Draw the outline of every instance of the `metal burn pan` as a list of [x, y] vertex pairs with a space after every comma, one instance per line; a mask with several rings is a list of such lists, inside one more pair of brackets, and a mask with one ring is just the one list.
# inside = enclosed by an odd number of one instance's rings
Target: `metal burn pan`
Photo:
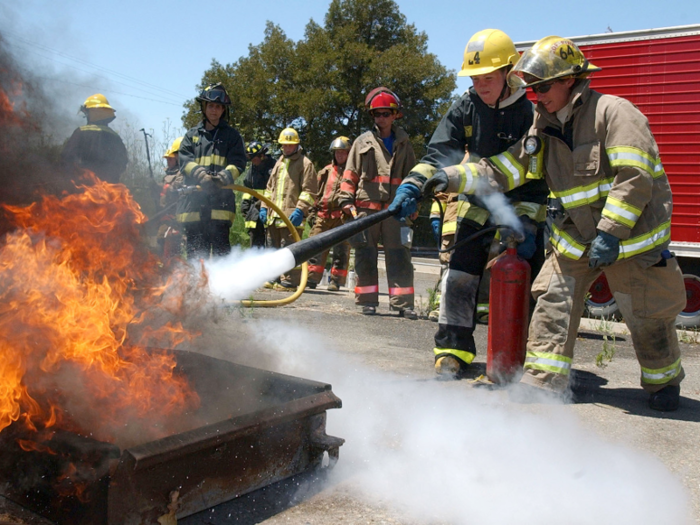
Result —
[[[123, 448], [64, 432], [57, 433], [51, 444], [63, 451], [60, 456], [39, 451], [25, 452], [16, 445], [18, 436], [11, 426], [0, 433], [0, 483], [6, 498], [60, 525], [133, 525], [169, 523], [302, 472], [336, 462], [343, 440], [325, 434], [326, 410], [341, 407], [341, 401], [332, 393], [330, 385], [244, 366], [195, 353], [176, 351], [178, 370], [186, 376], [200, 397], [201, 403], [196, 413], [187, 415], [186, 425], [193, 428], [157, 440]], [[55, 464], [68, 456], [80, 469], [91, 473], [82, 485], [80, 495], [64, 495], [53, 473], [63, 471], [66, 466]]]

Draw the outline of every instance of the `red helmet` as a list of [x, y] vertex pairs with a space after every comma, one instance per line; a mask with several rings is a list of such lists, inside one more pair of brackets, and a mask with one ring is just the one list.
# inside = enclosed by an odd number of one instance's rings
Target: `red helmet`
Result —
[[378, 109], [388, 109], [393, 110], [397, 113], [399, 118], [402, 116], [401, 110], [402, 108], [400, 100], [397, 95], [387, 88], [385, 87], [378, 87], [371, 91], [367, 96], [365, 100], [366, 109], [371, 112]]

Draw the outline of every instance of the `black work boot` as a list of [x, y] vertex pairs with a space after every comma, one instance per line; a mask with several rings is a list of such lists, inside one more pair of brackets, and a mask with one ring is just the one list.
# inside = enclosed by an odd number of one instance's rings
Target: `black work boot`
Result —
[[669, 385], [656, 392], [651, 394], [648, 403], [649, 407], [654, 410], [665, 412], [669, 412], [677, 410], [679, 408], [680, 396], [680, 387]]
[[417, 314], [414, 310], [410, 309], [402, 309], [400, 310], [399, 311], [399, 317], [403, 317], [410, 320], [415, 320], [419, 319]]

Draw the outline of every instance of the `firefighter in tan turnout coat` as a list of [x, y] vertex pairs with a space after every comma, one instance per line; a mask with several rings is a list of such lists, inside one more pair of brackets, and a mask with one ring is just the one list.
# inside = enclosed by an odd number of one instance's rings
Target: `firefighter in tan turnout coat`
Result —
[[[274, 202], [288, 217], [299, 233], [303, 231], [305, 218], [309, 215], [317, 192], [317, 175], [313, 164], [306, 156], [300, 145], [299, 134], [292, 128], [285, 128], [281, 133], [278, 140], [283, 153], [272, 170], [264, 195]], [[282, 248], [294, 242], [292, 235], [283, 221], [274, 210], [270, 210], [263, 204], [260, 210], [259, 219], [267, 226], [267, 243], [269, 247]], [[280, 276], [279, 282], [266, 284], [265, 286], [283, 291], [294, 291], [300, 283], [300, 268], [295, 268], [288, 273]]]
[[[373, 129], [362, 134], [354, 141], [349, 157], [341, 186], [343, 211], [349, 216], [358, 213], [370, 215], [388, 207], [403, 179], [415, 164], [415, 155], [407, 133], [394, 122], [402, 116], [399, 98], [388, 89], [381, 87], [370, 92], [365, 101], [366, 107], [374, 119], [375, 125]], [[417, 318], [414, 308], [413, 270], [410, 249], [402, 241], [401, 228], [406, 224], [390, 218], [366, 230], [363, 241], [355, 245], [355, 270], [357, 277], [355, 292], [356, 304], [361, 306], [363, 315], [374, 315], [379, 302], [378, 263], [378, 245], [381, 239], [384, 248], [391, 309], [399, 311], [399, 315], [411, 319]]]
[[[523, 183], [526, 177], [544, 177], [552, 193], [547, 218], [551, 247], [545, 263], [531, 290], [537, 302], [530, 325], [524, 376], [513, 392], [520, 399], [534, 399], [533, 394], [543, 389], [560, 395], [567, 387], [572, 366], [573, 352], [587, 291], [603, 269], [629, 329], [641, 369], [641, 385], [649, 394], [650, 409], [672, 411], [679, 407], [680, 384], [684, 376], [675, 326], [676, 315], [686, 306], [682, 274], [673, 253], [669, 251], [672, 204], [671, 189], [646, 117], [628, 100], [590, 90], [587, 75], [600, 69], [592, 66], [572, 41], [551, 35], [539, 41], [523, 55], [508, 79], [515, 85], [529, 86], [536, 93], [538, 102], [534, 122], [528, 134], [505, 153], [473, 164], [454, 165], [436, 173], [424, 184], [424, 191], [458, 191], [470, 194], [510, 189]], [[411, 211], [411, 206], [402, 204], [403, 213]]]
[[[333, 158], [332, 162], [321, 170], [318, 174], [318, 194], [313, 211], [314, 220], [309, 238], [337, 227], [343, 224], [343, 214], [340, 204], [340, 187], [351, 144], [351, 140], [343, 135], [333, 140], [329, 148]], [[342, 242], [332, 248], [333, 255], [328, 291], [338, 291], [346, 282], [350, 252], [350, 245], [346, 242]], [[309, 287], [314, 288], [321, 282], [330, 249], [309, 259]]]

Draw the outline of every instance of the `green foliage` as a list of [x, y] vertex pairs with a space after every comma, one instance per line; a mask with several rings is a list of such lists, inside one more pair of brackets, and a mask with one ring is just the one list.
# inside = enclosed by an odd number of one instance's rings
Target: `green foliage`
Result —
[[680, 342], [682, 343], [695, 345], [700, 344], [700, 333], [697, 328], [690, 328], [692, 329], [678, 330], [678, 337]]
[[597, 330], [602, 334], [603, 340], [602, 349], [596, 356], [596, 367], [604, 368], [613, 360], [616, 350], [616, 337], [613, 331], [611, 322], [604, 319], [598, 325]]
[[[332, 0], [322, 26], [311, 20], [306, 26], [304, 38], [298, 42], [291, 41], [278, 26], [268, 22], [262, 43], [249, 47], [249, 55], [224, 67], [215, 60], [204, 74], [199, 89], [213, 82], [223, 82], [232, 98], [231, 121], [247, 140], [274, 141], [283, 127], [292, 126], [299, 132], [304, 147], [319, 168], [329, 160], [328, 145], [338, 134], [355, 138], [373, 124], [364, 108], [364, 98], [371, 89], [383, 84], [396, 92], [403, 102], [405, 118], [399, 123], [408, 131], [418, 157], [424, 153], [425, 146], [440, 118], [449, 106], [455, 85], [454, 73], [442, 66], [434, 55], [427, 52], [427, 36], [406, 21], [394, 0]], [[200, 118], [198, 101], [192, 100], [187, 103], [183, 121], [186, 127], [192, 127]]]

